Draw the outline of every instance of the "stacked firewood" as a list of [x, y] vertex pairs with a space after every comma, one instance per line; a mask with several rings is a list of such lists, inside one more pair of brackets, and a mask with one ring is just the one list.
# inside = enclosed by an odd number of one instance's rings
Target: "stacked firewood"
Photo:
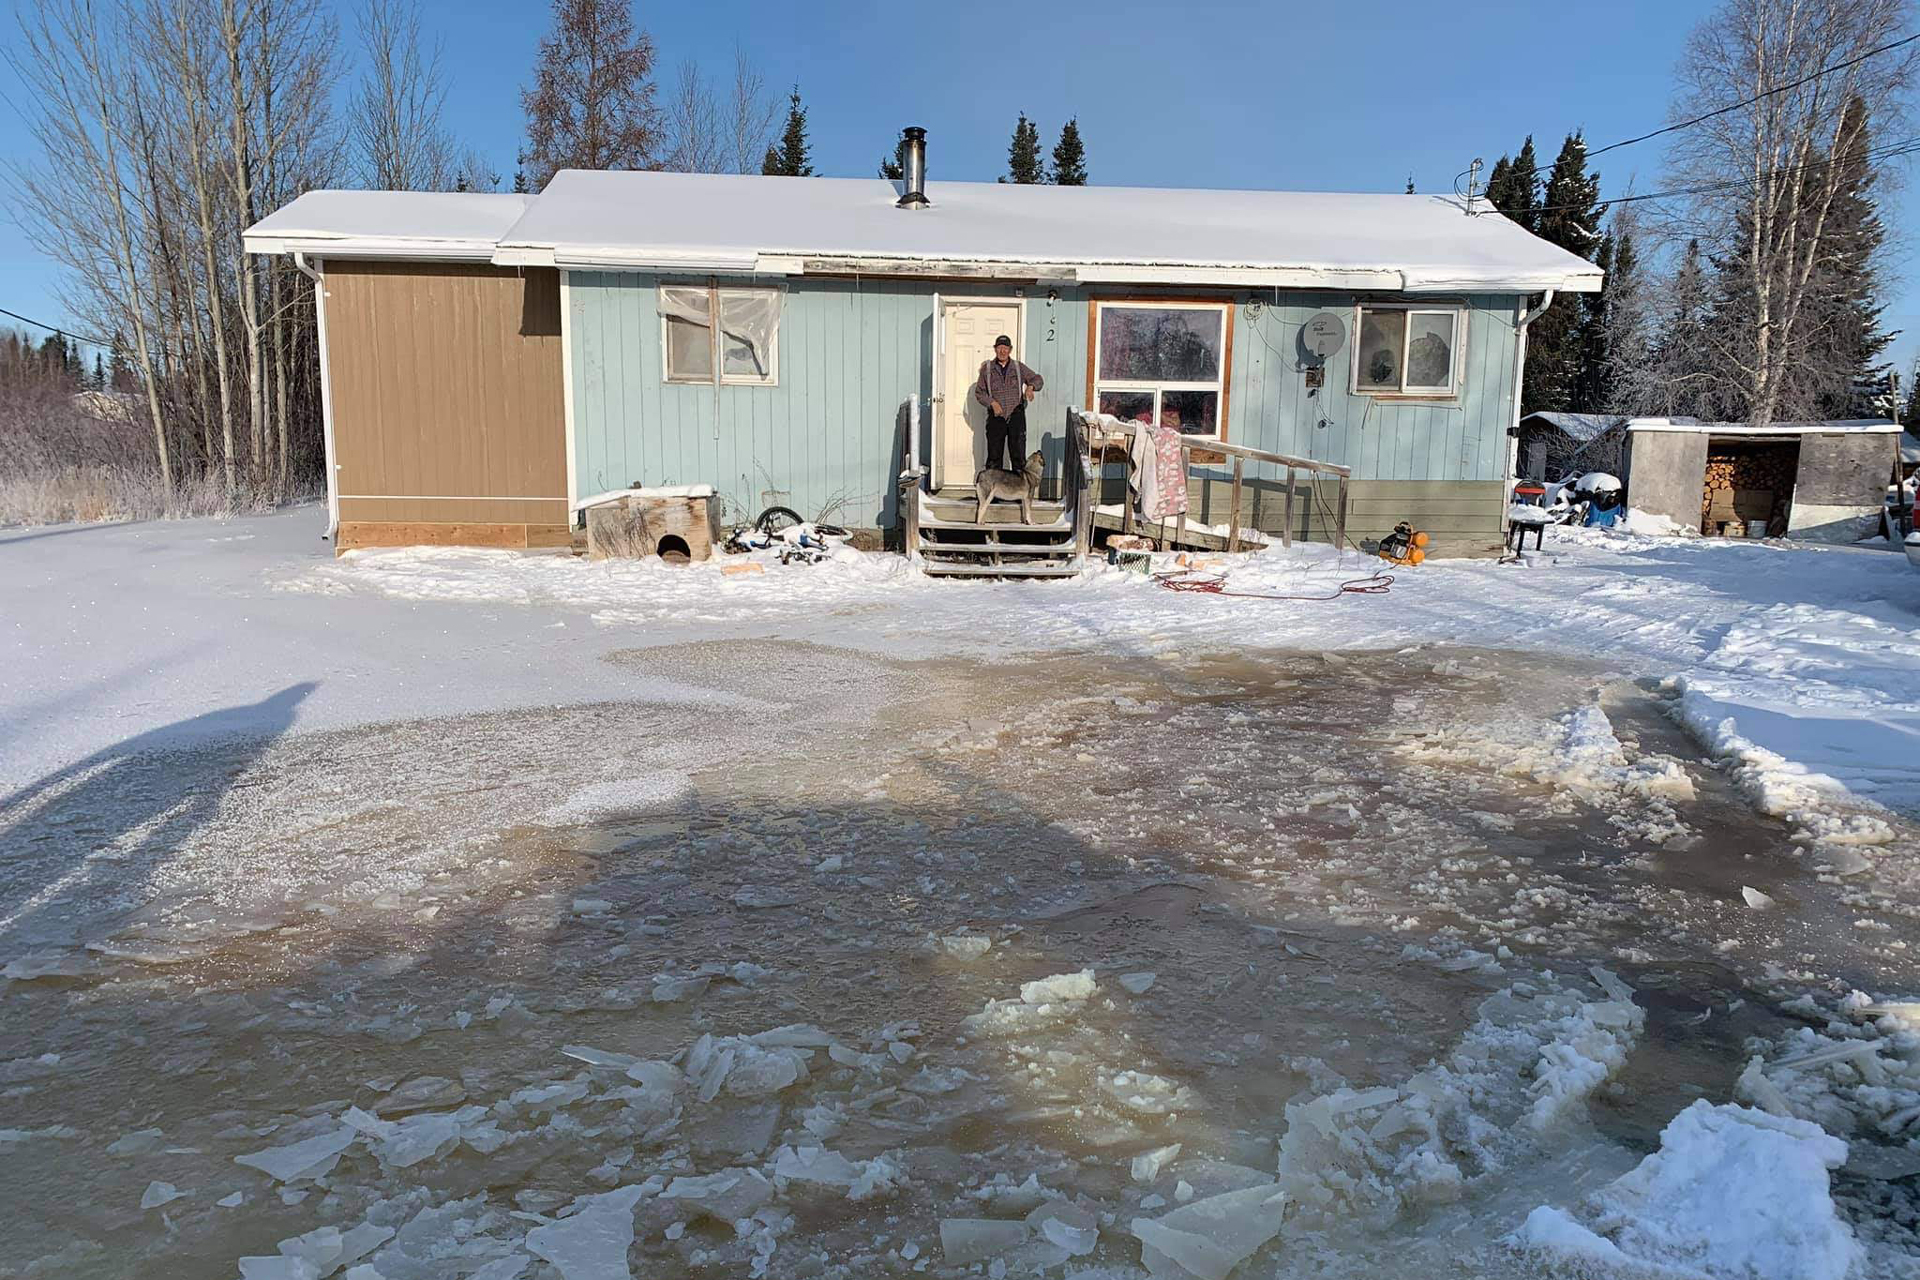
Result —
[[[1797, 470], [1797, 449], [1774, 446], [1710, 452], [1706, 463], [1702, 507], [1703, 530], [1712, 533], [1719, 522], [1736, 518], [1743, 521], [1764, 520], [1772, 533], [1774, 524], [1784, 528]], [[1765, 511], [1754, 508], [1754, 500], [1762, 493], [1771, 498]]]

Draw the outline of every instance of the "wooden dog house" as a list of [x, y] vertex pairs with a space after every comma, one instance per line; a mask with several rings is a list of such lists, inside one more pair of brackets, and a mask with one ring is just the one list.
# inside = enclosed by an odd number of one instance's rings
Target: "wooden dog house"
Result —
[[689, 485], [616, 491], [583, 501], [589, 559], [657, 557], [679, 563], [710, 559], [719, 540], [720, 502], [711, 485]]

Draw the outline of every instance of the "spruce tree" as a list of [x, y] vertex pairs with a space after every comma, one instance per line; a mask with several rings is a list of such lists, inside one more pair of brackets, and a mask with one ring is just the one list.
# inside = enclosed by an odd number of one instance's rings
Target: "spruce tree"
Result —
[[1084, 148], [1077, 125], [1077, 118], [1072, 118], [1063, 125], [1058, 142], [1052, 152], [1052, 180], [1057, 186], [1087, 186]]
[[807, 138], [806, 121], [807, 115], [796, 84], [791, 91], [787, 121], [778, 145], [769, 147], [763, 162], [762, 173], [766, 175], [787, 176], [812, 176], [814, 172], [810, 162], [810, 148]]
[[1633, 406], [1638, 411], [1661, 416], [1713, 417], [1714, 381], [1711, 374], [1714, 363], [1709, 344], [1710, 326], [1714, 323], [1712, 285], [1698, 239], [1690, 240], [1667, 287], [1665, 303], [1659, 314], [1656, 337], [1651, 352], [1647, 394]]
[[[1522, 394], [1522, 412], [1574, 410], [1582, 380], [1582, 340], [1586, 309], [1580, 298], [1563, 294], [1530, 326]], [[1586, 145], [1578, 130], [1567, 136], [1547, 181], [1542, 201], [1533, 212], [1535, 233], [1579, 257], [1593, 260], [1601, 244], [1598, 176], [1588, 172]], [[1526, 183], [1526, 172], [1517, 172], [1515, 182]]]
[[1016, 124], [1009, 147], [1009, 173], [1001, 181], [1024, 185], [1041, 184], [1045, 179], [1037, 126], [1021, 113]]
[[516, 169], [513, 179], [512, 191], [516, 194], [528, 194], [528, 185], [524, 170]]
[[1503, 155], [1494, 163], [1482, 196], [1495, 210], [1505, 214], [1512, 201], [1512, 162], [1510, 157]]
[[1532, 136], [1528, 134], [1516, 158], [1502, 156], [1493, 166], [1484, 195], [1487, 202], [1502, 214], [1528, 231], [1538, 231], [1540, 197], [1540, 179]]
[[896, 142], [896, 148], [891, 158], [883, 158], [879, 165], [878, 176], [898, 182], [903, 179], [907, 144], [904, 129]]
[[[1817, 330], [1827, 338], [1812, 352], [1804, 377], [1820, 385], [1812, 397], [1821, 419], [1869, 416], [1879, 411], [1861, 389], [1864, 385], [1885, 383], [1888, 368], [1878, 359], [1893, 336], [1881, 328], [1883, 305], [1878, 297], [1876, 262], [1885, 234], [1872, 191], [1877, 176], [1865, 153], [1871, 145], [1865, 104], [1856, 96], [1848, 104], [1838, 136], [1847, 141], [1837, 162], [1840, 184], [1827, 214], [1826, 235], [1832, 248], [1823, 268], [1825, 283], [1816, 296], [1827, 318]], [[1807, 182], [1817, 181], [1817, 170], [1808, 170]]]

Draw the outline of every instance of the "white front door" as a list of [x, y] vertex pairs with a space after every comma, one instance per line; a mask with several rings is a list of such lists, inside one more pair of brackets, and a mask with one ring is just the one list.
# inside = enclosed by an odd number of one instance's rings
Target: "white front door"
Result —
[[932, 487], [969, 486], [985, 459], [985, 424], [988, 410], [975, 402], [972, 394], [981, 364], [993, 357], [994, 338], [1004, 333], [1012, 338], [1017, 359], [1023, 350], [1022, 305], [1019, 301], [974, 301], [947, 298], [941, 302], [939, 368], [936, 387], [941, 399], [936, 409], [932, 448]]

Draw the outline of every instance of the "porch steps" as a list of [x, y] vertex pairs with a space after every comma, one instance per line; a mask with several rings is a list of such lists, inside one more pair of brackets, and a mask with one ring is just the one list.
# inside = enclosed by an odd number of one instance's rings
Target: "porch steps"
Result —
[[1035, 564], [1000, 565], [948, 562], [928, 560], [923, 563], [924, 572], [932, 576], [989, 578], [1002, 577], [1075, 577], [1081, 570], [1081, 563], [1075, 559]]
[[1029, 505], [1035, 523], [1021, 524], [1019, 504], [999, 501], [989, 506], [982, 521], [973, 488], [965, 486], [919, 495], [918, 549], [924, 571], [935, 577], [1070, 577], [1081, 571], [1075, 526], [1065, 503], [1036, 501]]

